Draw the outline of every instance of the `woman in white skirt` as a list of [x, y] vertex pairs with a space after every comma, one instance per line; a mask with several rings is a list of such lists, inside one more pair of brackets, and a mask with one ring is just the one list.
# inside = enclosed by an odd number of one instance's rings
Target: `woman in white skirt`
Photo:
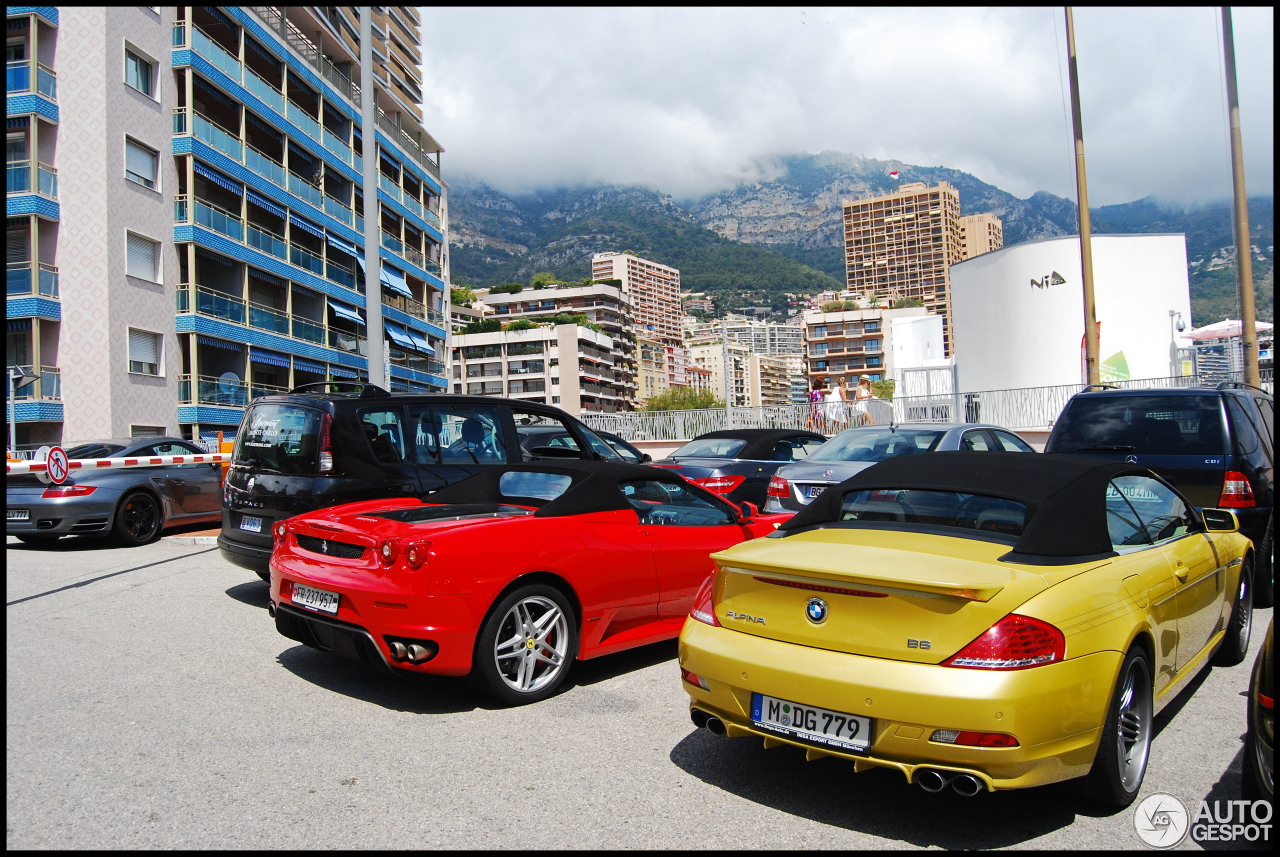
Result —
[[840, 431], [847, 427], [848, 421], [846, 391], [846, 381], [844, 377], [839, 377], [836, 385], [828, 389], [825, 398], [825, 406], [828, 421], [833, 424], [833, 433]]

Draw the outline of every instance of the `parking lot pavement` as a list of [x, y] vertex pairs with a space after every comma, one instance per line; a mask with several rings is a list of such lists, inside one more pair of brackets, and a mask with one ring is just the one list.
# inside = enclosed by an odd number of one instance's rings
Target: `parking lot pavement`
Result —
[[[951, 794], [927, 795], [886, 770], [854, 775], [852, 764], [829, 759], [809, 763], [794, 747], [765, 751], [757, 741], [720, 739], [692, 727], [675, 665], [674, 641], [575, 665], [570, 689], [542, 703], [517, 709], [496, 709], [457, 679], [399, 680], [301, 646], [277, 634], [266, 612], [266, 588], [252, 573], [224, 562], [213, 545], [164, 540], [127, 550], [79, 538], [36, 549], [8, 538], [6, 584], [6, 846], [18, 848], [335, 848], [634, 849], [1137, 848], [1132, 811], [1099, 814], [1066, 785], [966, 799]], [[1244, 698], [1253, 653], [1240, 667], [1212, 670], [1174, 718], [1161, 716], [1144, 793], [1167, 792], [1188, 800], [1238, 797]], [[1255, 615], [1254, 653], [1272, 611]]]

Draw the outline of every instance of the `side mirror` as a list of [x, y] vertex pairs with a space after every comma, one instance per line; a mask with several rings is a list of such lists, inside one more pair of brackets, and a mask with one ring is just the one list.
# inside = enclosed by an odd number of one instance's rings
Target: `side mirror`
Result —
[[651, 455], [647, 453], [643, 453], [639, 459], [639, 463], [643, 464], [647, 464], [652, 463], [653, 459]]
[[758, 516], [759, 510], [755, 503], [748, 501], [743, 501], [739, 507], [742, 520], [748, 520]]
[[1216, 508], [1206, 508], [1201, 511], [1201, 515], [1207, 530], [1211, 532], [1237, 532], [1239, 528], [1238, 518], [1234, 512], [1228, 510]]

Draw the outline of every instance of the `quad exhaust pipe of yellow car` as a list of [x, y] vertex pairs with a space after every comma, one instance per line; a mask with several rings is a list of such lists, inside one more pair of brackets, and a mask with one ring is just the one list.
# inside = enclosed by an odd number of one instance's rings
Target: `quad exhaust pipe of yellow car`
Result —
[[982, 780], [971, 774], [959, 774], [931, 769], [923, 769], [915, 772], [915, 781], [925, 792], [936, 793], [943, 791], [949, 784], [955, 793], [967, 797], [975, 796], [985, 790], [985, 786]]

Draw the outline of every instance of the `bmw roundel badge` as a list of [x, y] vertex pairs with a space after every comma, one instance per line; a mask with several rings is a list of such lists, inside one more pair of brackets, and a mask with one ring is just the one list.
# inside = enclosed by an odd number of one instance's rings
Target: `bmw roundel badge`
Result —
[[815, 624], [821, 624], [826, 620], [828, 613], [828, 607], [825, 601], [819, 598], [812, 598], [807, 602], [806, 609], [806, 615], [809, 620]]

